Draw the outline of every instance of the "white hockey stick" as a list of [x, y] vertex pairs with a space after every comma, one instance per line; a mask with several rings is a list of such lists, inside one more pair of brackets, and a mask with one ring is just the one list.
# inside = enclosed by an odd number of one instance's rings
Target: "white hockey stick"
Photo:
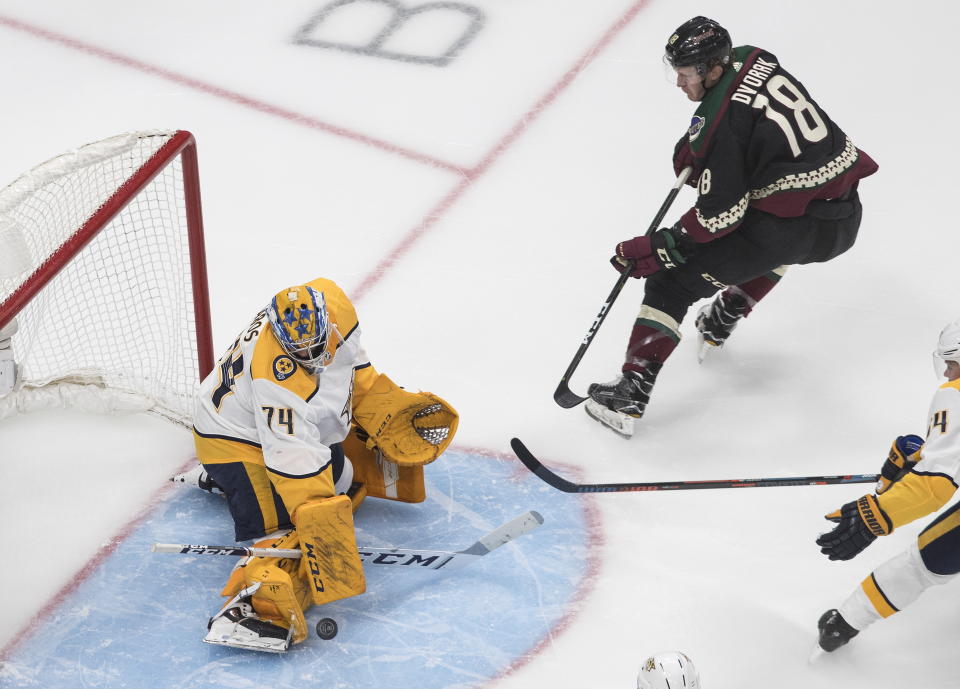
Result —
[[[531, 532], [543, 523], [543, 518], [538, 512], [530, 510], [485, 535], [468, 548], [458, 551], [360, 547], [359, 552], [362, 562], [374, 565], [391, 565], [403, 567], [415, 567], [437, 570], [442, 568], [448, 570], [458, 569], [467, 566], [488, 553], [518, 537]], [[151, 549], [155, 552], [213, 555], [300, 558], [302, 553], [299, 549], [254, 548], [235, 546], [171, 544], [155, 543]]]

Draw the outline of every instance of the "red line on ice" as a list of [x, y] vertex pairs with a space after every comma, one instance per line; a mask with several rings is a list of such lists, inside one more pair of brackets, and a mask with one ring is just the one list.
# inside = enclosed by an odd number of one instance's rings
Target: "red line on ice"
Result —
[[360, 299], [376, 284], [382, 279], [385, 273], [410, 251], [413, 246], [442, 218], [476, 180], [489, 170], [493, 164], [524, 132], [539, 116], [612, 41], [636, 16], [649, 0], [638, 0], [605, 33], [527, 112], [522, 115], [513, 127], [486, 155], [477, 166], [462, 171], [463, 177], [451, 191], [441, 199], [419, 224], [410, 230], [362, 281], [349, 292], [354, 299]]
[[[113, 552], [148, 518], [170, 490], [175, 487], [171, 482], [157, 490], [134, 518], [127, 523], [81, 567], [65, 585], [15, 634], [7, 644], [0, 649], [0, 661], [7, 659], [25, 641], [31, 638], [32, 634], [48, 616], [68, 598], [90, 575], [94, 573]], [[190, 459], [176, 473], [185, 471], [194, 464], [195, 459]]]
[[433, 167], [457, 174], [461, 173], [460, 166], [369, 136], [294, 111], [151, 64], [89, 43], [6, 16], [0, 15], [0, 24], [34, 36], [180, 85], [290, 122], [338, 136]]

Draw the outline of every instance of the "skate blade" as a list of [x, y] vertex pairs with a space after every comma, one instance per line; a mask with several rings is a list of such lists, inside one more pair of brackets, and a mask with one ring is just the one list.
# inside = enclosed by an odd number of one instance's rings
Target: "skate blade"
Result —
[[289, 642], [283, 645], [279, 644], [266, 644], [262, 642], [231, 640], [233, 639], [220, 639], [205, 637], [202, 642], [215, 645], [226, 646], [246, 650], [250, 650], [273, 653], [286, 653], [289, 649]]
[[819, 661], [823, 657], [828, 654], [818, 644], [815, 645], [808, 658], [808, 663], [813, 664]]
[[702, 338], [699, 339], [700, 345], [697, 356], [698, 356], [698, 363], [702, 364], [705, 359], [712, 356], [713, 353], [721, 349], [722, 345], [715, 344]]
[[589, 398], [585, 404], [584, 408], [589, 416], [619, 435], [624, 438], [629, 439], [634, 435], [634, 429], [635, 417], [611, 410]]

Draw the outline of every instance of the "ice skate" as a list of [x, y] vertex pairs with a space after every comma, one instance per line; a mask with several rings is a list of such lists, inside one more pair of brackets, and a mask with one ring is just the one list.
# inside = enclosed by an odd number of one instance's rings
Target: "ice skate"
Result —
[[595, 383], [590, 385], [588, 389], [589, 398], [585, 405], [585, 410], [591, 417], [625, 438], [629, 438], [633, 436], [635, 420], [643, 415], [661, 364], [651, 363], [642, 372], [626, 371], [611, 382], [603, 384]]
[[859, 632], [847, 623], [838, 610], [832, 609], [825, 612], [818, 621], [819, 635], [819, 647], [826, 652], [831, 652], [848, 643], [850, 639], [856, 636]]
[[198, 463], [191, 469], [183, 473], [172, 476], [169, 480], [175, 483], [181, 483], [189, 485], [194, 485], [205, 491], [223, 496], [225, 494], [223, 490], [209, 475], [205, 470], [202, 464]]
[[750, 310], [746, 299], [735, 293], [731, 294], [725, 291], [720, 293], [712, 303], [701, 307], [696, 318], [695, 323], [698, 333], [698, 360], [702, 363], [706, 357], [722, 348], [737, 324]]
[[260, 586], [258, 582], [242, 590], [217, 613], [208, 623], [208, 632], [203, 641], [210, 644], [224, 645], [242, 649], [281, 653], [289, 649], [293, 633], [293, 625], [288, 629], [258, 617], [252, 606], [252, 596]]

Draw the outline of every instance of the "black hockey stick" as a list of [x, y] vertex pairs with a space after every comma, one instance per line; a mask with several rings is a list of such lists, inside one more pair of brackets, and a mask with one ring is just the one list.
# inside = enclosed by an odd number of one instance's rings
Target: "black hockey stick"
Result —
[[579, 484], [566, 480], [550, 470], [534, 457], [519, 439], [513, 438], [510, 445], [522, 463], [538, 477], [553, 487], [565, 493], [594, 493], [708, 489], [726, 488], [775, 487], [813, 485], [864, 483], [875, 483], [879, 475], [872, 474], [746, 479], [632, 483]]
[[[585, 335], [577, 352], [563, 375], [554, 395], [554, 399], [558, 405], [564, 408], [573, 408], [588, 399], [578, 395], [570, 390], [568, 382], [576, 369], [598, 330], [628, 279], [633, 269], [634, 262], [630, 261], [625, 267], [604, 304]], [[658, 229], [660, 223], [692, 171], [692, 167], [686, 167], [680, 173], [667, 197], [664, 201], [645, 234], [649, 235]]]

